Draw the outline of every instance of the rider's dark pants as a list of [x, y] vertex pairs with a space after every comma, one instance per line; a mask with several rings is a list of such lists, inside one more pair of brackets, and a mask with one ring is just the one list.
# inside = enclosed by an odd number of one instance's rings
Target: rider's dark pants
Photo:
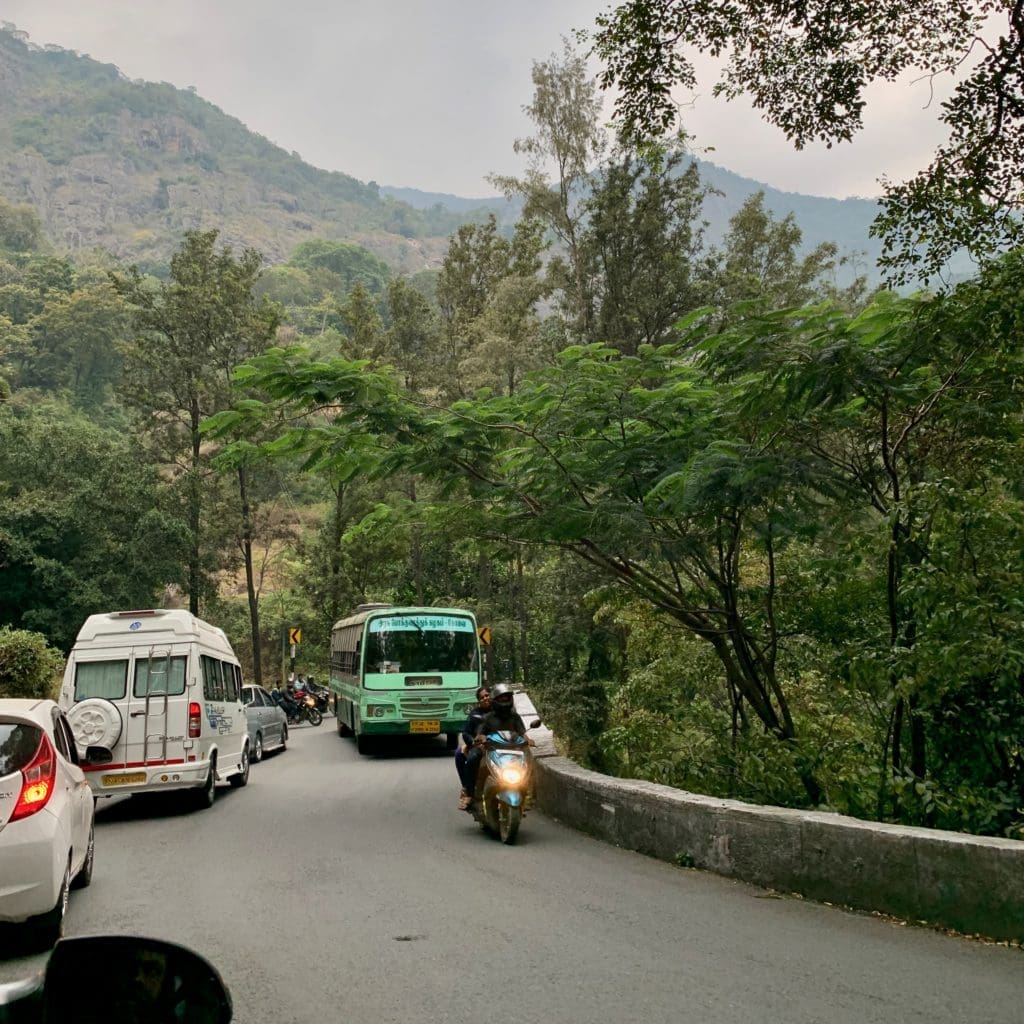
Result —
[[463, 787], [471, 794], [475, 794], [476, 784], [481, 762], [484, 752], [480, 747], [473, 747], [465, 757], [464, 762], [463, 770], [460, 776], [463, 781]]

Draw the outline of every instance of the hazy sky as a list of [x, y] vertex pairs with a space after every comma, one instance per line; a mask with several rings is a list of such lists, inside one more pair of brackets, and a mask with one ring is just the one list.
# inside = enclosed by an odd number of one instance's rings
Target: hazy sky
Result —
[[[473, 196], [494, 194], [484, 177], [489, 173], [517, 173], [523, 161], [511, 151], [514, 139], [531, 133], [522, 107], [531, 100], [530, 64], [561, 48], [560, 36], [593, 24], [594, 15], [610, 6], [603, 0], [137, 0], [0, 0], [0, 21], [13, 22], [39, 45], [54, 43], [116, 65], [129, 77], [197, 87], [199, 94], [276, 143], [320, 167], [342, 171], [365, 181]], [[685, 96], [684, 122], [699, 146], [715, 148], [706, 157], [729, 169], [784, 190], [839, 197], [877, 194], [882, 173], [899, 180], [925, 165], [940, 136], [927, 85], [909, 83], [879, 90], [869, 107], [866, 129], [854, 144], [795, 152], [783, 136], [744, 105], [710, 100], [711, 78], [707, 77], [697, 98]]]

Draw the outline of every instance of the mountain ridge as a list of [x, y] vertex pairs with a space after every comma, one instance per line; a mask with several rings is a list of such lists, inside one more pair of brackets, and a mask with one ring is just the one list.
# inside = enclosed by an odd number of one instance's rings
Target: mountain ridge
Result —
[[[261, 136], [190, 89], [126, 78], [116, 67], [56, 46], [38, 47], [9, 26], [0, 29], [0, 195], [12, 202], [33, 205], [50, 237], [59, 247], [73, 251], [99, 247], [146, 269], [164, 266], [184, 230], [218, 228], [226, 245], [258, 248], [271, 263], [284, 261], [300, 242], [317, 237], [359, 244], [402, 273], [440, 266], [451, 234], [461, 224], [494, 213], [504, 224], [513, 220], [518, 206], [500, 197], [479, 199], [362, 182], [342, 172], [319, 169]], [[778, 190], [707, 161], [698, 160], [701, 177], [712, 190], [702, 209], [712, 245], [724, 238], [730, 220], [751, 193], [764, 192], [765, 207], [781, 219], [792, 211], [802, 231], [805, 250], [831, 240], [860, 272], [875, 280], [880, 244], [867, 233], [879, 205], [869, 198], [831, 199]]]

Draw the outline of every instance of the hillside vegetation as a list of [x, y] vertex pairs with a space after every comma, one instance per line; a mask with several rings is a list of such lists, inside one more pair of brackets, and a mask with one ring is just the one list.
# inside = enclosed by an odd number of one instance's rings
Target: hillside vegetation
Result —
[[284, 258], [302, 241], [318, 236], [359, 243], [399, 270], [417, 270], [439, 262], [448, 235], [472, 214], [438, 209], [416, 210], [345, 174], [320, 170], [278, 147], [188, 89], [127, 79], [117, 68], [57, 47], [36, 48], [19, 32], [0, 30], [0, 193], [12, 202], [31, 204], [39, 213], [49, 237], [73, 251], [99, 246], [143, 264], [164, 264], [185, 230], [216, 227], [229, 245], [257, 247], [272, 263]]

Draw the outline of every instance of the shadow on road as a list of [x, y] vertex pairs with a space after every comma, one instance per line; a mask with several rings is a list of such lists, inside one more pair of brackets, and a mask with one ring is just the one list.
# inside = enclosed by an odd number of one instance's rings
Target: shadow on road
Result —
[[[140, 794], [98, 800], [96, 808], [96, 824], [101, 826], [106, 823], [148, 820], [192, 815], [203, 813], [193, 805], [194, 794], [189, 791], [176, 791], [168, 793]], [[233, 787], [218, 785], [214, 807], [223, 800], [232, 798], [234, 791]]]
[[395, 760], [418, 758], [444, 758], [453, 759], [454, 752], [447, 749], [443, 740], [437, 737], [385, 737], [377, 738], [370, 753], [362, 756], [368, 759]]

